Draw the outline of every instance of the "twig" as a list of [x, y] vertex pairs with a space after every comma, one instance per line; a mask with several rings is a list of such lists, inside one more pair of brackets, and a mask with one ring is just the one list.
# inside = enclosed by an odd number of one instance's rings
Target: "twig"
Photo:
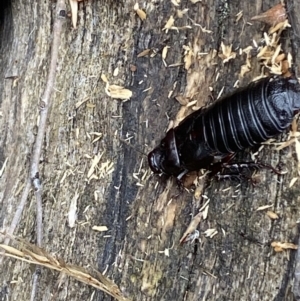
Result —
[[[40, 103], [40, 118], [38, 130], [32, 156], [29, 175], [27, 182], [22, 194], [21, 200], [18, 207], [11, 224], [7, 232], [8, 234], [12, 235], [19, 222], [28, 197], [31, 185], [32, 184], [34, 186], [37, 203], [37, 223], [41, 225], [37, 229], [37, 245], [41, 247], [42, 237], [41, 223], [42, 219], [41, 204], [42, 187], [40, 182], [39, 173], [39, 164], [43, 142], [46, 129], [46, 124], [49, 110], [51, 107], [51, 97], [55, 80], [59, 46], [63, 22], [65, 19], [61, 12], [65, 12], [65, 5], [64, 0], [57, 0], [56, 17], [53, 27], [53, 41], [51, 50], [51, 54], [48, 77], [45, 90]], [[9, 244], [9, 238], [6, 238], [4, 243]]]
[[[51, 47], [51, 52], [48, 76], [45, 89], [39, 105], [40, 111], [40, 116], [38, 130], [35, 143], [33, 149], [33, 153], [31, 157], [31, 161], [29, 173], [26, 185], [23, 191], [20, 203], [14, 216], [11, 224], [7, 232], [12, 235], [19, 223], [30, 191], [31, 185], [34, 187], [36, 200], [36, 224], [37, 246], [42, 247], [43, 228], [42, 221], [42, 187], [39, 174], [39, 164], [47, 123], [48, 113], [51, 108], [52, 104], [51, 98], [55, 81], [59, 49], [61, 38], [62, 29], [66, 14], [65, 0], [58, 0], [56, 6], [56, 11], [53, 29], [53, 39]], [[35, 294], [37, 290], [38, 278], [40, 271], [40, 267], [37, 266], [33, 279], [33, 285], [32, 289], [31, 300], [35, 300]], [[9, 242], [9, 238], [6, 238], [4, 243], [7, 245]]]

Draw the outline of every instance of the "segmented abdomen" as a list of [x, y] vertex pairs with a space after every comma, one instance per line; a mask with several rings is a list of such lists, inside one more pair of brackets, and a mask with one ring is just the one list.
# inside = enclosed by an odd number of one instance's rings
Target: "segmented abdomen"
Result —
[[204, 139], [208, 147], [213, 151], [221, 153], [226, 153], [235, 152], [262, 142], [283, 132], [290, 124], [293, 118], [294, 114], [291, 101], [289, 101], [289, 86], [288, 79], [279, 78], [266, 79], [252, 84], [245, 89], [237, 92], [223, 99], [207, 109], [195, 122], [195, 128], [202, 128]]

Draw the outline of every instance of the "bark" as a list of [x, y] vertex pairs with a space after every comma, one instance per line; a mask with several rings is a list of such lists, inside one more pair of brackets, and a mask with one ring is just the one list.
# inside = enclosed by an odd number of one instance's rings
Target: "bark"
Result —
[[[182, 0], [179, 9], [189, 8], [184, 18], [176, 18], [176, 7], [169, 1], [149, 1], [138, 4], [147, 14], [147, 20], [141, 21], [133, 9], [135, 1], [86, 1], [79, 3], [77, 29], [72, 29], [71, 18], [64, 25], [51, 110], [40, 163], [40, 177], [43, 187], [43, 249], [67, 262], [103, 272], [119, 286], [125, 296], [133, 300], [299, 300], [298, 279], [294, 274], [299, 258], [295, 251], [275, 253], [270, 245], [272, 241], [298, 242], [299, 182], [289, 188], [290, 179], [298, 176], [294, 145], [279, 151], [266, 146], [259, 155], [266, 162], [275, 166], [280, 162], [288, 172], [285, 176], [278, 176], [266, 170], [259, 171], [260, 183], [255, 187], [245, 181], [241, 185], [213, 180], [209, 188], [201, 189], [201, 194], [210, 199], [208, 218], [199, 224], [200, 242], [180, 246], [179, 241], [191, 220], [203, 203], [203, 198], [196, 199], [192, 191], [180, 191], [172, 178], [152, 176], [141, 179], [144, 173], [149, 170], [146, 158], [121, 140], [130, 137], [129, 143], [146, 154], [160, 141], [168, 124], [166, 114], [173, 119], [180, 107], [174, 96], [183, 95], [198, 100], [197, 105], [207, 104], [224, 86], [224, 93], [234, 91], [233, 85], [239, 78], [241, 87], [260, 74], [261, 67], [255, 55], [251, 58], [252, 69], [243, 79], [239, 77], [240, 67], [245, 63], [245, 54], [223, 65], [220, 57], [200, 56], [187, 72], [182, 65], [167, 68], [162, 61], [162, 48], [170, 46], [166, 59], [167, 65], [183, 63], [184, 45], [189, 45], [193, 52], [212, 54], [214, 49], [219, 52], [221, 43], [232, 45], [235, 52], [252, 44], [252, 39], [259, 41], [268, 27], [260, 23], [247, 24], [251, 18], [275, 5], [277, 1], [218, 1], [208, 0], [195, 3]], [[55, 2], [12, 0], [3, 7], [1, 15], [0, 112], [0, 162], [7, 165], [0, 180], [0, 219], [2, 231], [7, 229], [17, 208], [28, 174], [33, 145], [36, 137], [40, 99], [45, 87], [49, 67]], [[69, 278], [59, 287], [59, 273], [42, 268], [37, 300], [112, 300], [110, 296]], [[34, 267], [24, 262], [5, 258], [0, 275], [0, 300], [29, 300]], [[293, 27], [286, 31], [282, 40], [283, 51], [294, 53], [295, 67], [300, 63], [297, 48], [299, 37], [299, 3], [295, 0], [287, 2]], [[36, 220], [34, 192], [32, 190], [16, 234], [32, 243], [36, 242]], [[105, 84], [101, 79], [102, 74], [106, 75], [111, 83], [125, 86], [133, 92], [133, 97], [126, 102], [112, 99], [105, 94]], [[68, 214], [72, 199], [78, 195], [76, 227], [70, 228], [68, 222]], [[272, 209], [280, 218], [272, 221], [264, 212], [255, 211], [258, 207], [267, 204], [273, 205]], [[175, 17], [175, 27], [190, 25], [192, 29], [162, 30], [171, 15]], [[95, 173], [98, 178], [87, 179], [94, 156], [102, 154]], [[202, 232], [215, 227], [219, 233], [212, 238], [206, 238]], [[101, 172], [101, 165], [113, 162], [113, 173]], [[91, 229], [96, 225], [108, 226], [108, 232], [97, 232]], [[138, 56], [144, 49], [152, 49], [152, 55]], [[236, 22], [236, 16], [241, 10], [244, 17]], [[213, 32], [207, 33], [194, 23]]]

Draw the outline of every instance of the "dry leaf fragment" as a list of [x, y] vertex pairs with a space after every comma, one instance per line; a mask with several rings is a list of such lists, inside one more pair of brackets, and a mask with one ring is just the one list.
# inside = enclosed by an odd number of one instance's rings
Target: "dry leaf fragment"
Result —
[[292, 243], [284, 242], [285, 243], [275, 241], [271, 243], [271, 245], [274, 249], [275, 252], [281, 252], [287, 249], [294, 249], [294, 250], [298, 249], [298, 246]]
[[263, 22], [271, 26], [273, 26], [279, 23], [284, 21], [286, 18], [286, 11], [284, 5], [282, 5], [281, 3], [276, 5], [275, 6], [263, 13], [258, 15], [251, 18], [252, 21], [258, 21]]
[[70, 5], [71, 9], [72, 23], [74, 29], [76, 29], [77, 25], [78, 8], [78, 1], [76, 0], [69, 0]]

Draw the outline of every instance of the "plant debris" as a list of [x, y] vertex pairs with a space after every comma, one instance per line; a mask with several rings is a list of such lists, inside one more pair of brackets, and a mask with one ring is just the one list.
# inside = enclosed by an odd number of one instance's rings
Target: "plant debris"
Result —
[[141, 20], [144, 21], [146, 18], [146, 14], [143, 10], [139, 8], [139, 4], [137, 3], [134, 5], [134, 9]]
[[276, 5], [275, 6], [263, 13], [258, 15], [251, 18], [252, 21], [258, 21], [263, 22], [271, 26], [274, 26], [281, 22], [284, 22], [286, 19], [287, 18], [286, 11], [284, 4], [281, 3]]
[[292, 249], [294, 250], [298, 249], [298, 246], [292, 243], [284, 242], [283, 243], [281, 242], [275, 241], [271, 243], [271, 245], [274, 249], [275, 252], [281, 252], [288, 249]]
[[[18, 248], [2, 244], [0, 244], [0, 248], [5, 251], [4, 256], [14, 258], [21, 261], [34, 264], [58, 271], [64, 274], [81, 282], [94, 287], [106, 293], [120, 301], [130, 301], [130, 299], [125, 298], [122, 294], [120, 290], [114, 282], [106, 277], [101, 273], [94, 269], [92, 273], [80, 266], [72, 265], [64, 262], [62, 258], [58, 259], [48, 253], [43, 249], [31, 244], [20, 238], [14, 237], [9, 237], [15, 242], [21, 246]], [[6, 236], [5, 234], [1, 233], [0, 234]]]
[[105, 91], [107, 95], [113, 98], [118, 99], [125, 101], [129, 100], [132, 96], [132, 91], [121, 86], [117, 85], [110, 85], [105, 75], [101, 75], [101, 79], [106, 83]]

